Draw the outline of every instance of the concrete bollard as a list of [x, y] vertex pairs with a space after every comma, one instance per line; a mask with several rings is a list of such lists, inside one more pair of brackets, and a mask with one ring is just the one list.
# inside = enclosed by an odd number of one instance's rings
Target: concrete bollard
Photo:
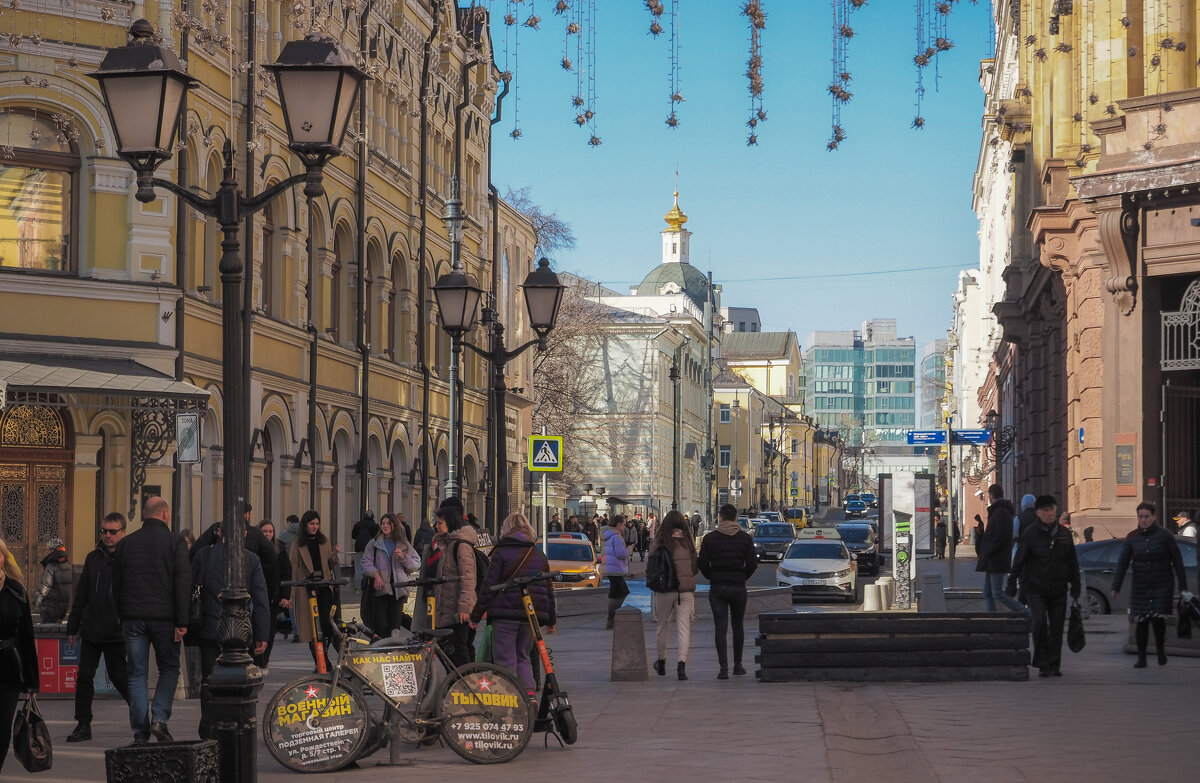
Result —
[[880, 611], [881, 607], [880, 596], [881, 591], [879, 585], [875, 584], [867, 584], [864, 589], [862, 611], [869, 612], [875, 612]]
[[640, 610], [632, 607], [625, 607], [616, 612], [613, 629], [610, 680], [616, 682], [636, 682], [648, 680], [648, 671], [643, 614]]
[[934, 573], [921, 574], [920, 581], [920, 597], [918, 607], [918, 613], [943, 613], [947, 611], [942, 578], [940, 574]]
[[891, 608], [894, 597], [894, 580], [890, 577], [881, 577], [876, 580], [876, 584], [880, 589], [880, 597], [881, 609], [885, 611]]

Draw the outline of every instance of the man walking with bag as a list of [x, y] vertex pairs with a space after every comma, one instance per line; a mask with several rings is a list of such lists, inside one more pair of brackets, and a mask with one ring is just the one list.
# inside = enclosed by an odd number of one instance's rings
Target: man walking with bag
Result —
[[[191, 587], [191, 572], [186, 543], [169, 529], [170, 511], [168, 503], [159, 496], [147, 500], [142, 512], [143, 527], [123, 539], [115, 550], [113, 564], [113, 589], [120, 615], [129, 671], [129, 710], [135, 745], [148, 744], [151, 734], [160, 742], [173, 742], [168, 726], [179, 675], [179, 644], [187, 632]], [[153, 703], [149, 705], [148, 684], [149, 654], [152, 645], [159, 672]]]
[[101, 521], [101, 539], [99, 545], [86, 557], [82, 573], [76, 587], [74, 601], [66, 624], [70, 643], [80, 645], [79, 664], [75, 696], [76, 729], [67, 737], [67, 743], [91, 740], [92, 705], [94, 694], [94, 679], [102, 655], [104, 659], [109, 679], [125, 701], [129, 701], [128, 678], [124, 641], [113, 588], [113, 563], [115, 551], [126, 530], [126, 518], [119, 512], [111, 512]]
[[1061, 676], [1060, 666], [1064, 624], [1066, 616], [1068, 585], [1072, 599], [1078, 600], [1081, 590], [1080, 572], [1073, 540], [1069, 531], [1057, 522], [1058, 516], [1056, 498], [1043, 494], [1034, 501], [1038, 520], [1021, 534], [1006, 591], [1008, 596], [1016, 596], [1018, 578], [1025, 592], [1032, 619], [1033, 650], [1032, 665], [1039, 668], [1039, 677]]

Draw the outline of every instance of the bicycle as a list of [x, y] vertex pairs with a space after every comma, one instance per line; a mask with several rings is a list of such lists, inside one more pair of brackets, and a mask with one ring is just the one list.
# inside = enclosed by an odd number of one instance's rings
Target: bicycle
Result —
[[[373, 640], [373, 634], [364, 624], [333, 622], [338, 657], [330, 673], [315, 672], [284, 685], [267, 704], [263, 719], [263, 736], [269, 752], [283, 766], [295, 772], [316, 773], [339, 770], [397, 740], [421, 744], [440, 739], [462, 758], [480, 764], [508, 762], [524, 750], [532, 735], [533, 714], [520, 679], [511, 671], [493, 664], [473, 663], [457, 668], [435, 641], [451, 634], [449, 628], [421, 631], [404, 640], [396, 636]], [[410, 586], [427, 586], [451, 582], [458, 578], [430, 578], [409, 581]], [[368, 692], [383, 701], [383, 717], [379, 720], [366, 696]], [[441, 669], [430, 664], [435, 660], [442, 664]]]
[[533, 582], [552, 580], [558, 572], [540, 572], [532, 575], [513, 578], [489, 588], [494, 593], [520, 588], [523, 606], [535, 640], [535, 644], [544, 672], [543, 687], [533, 731], [544, 731], [571, 746], [578, 740], [578, 730], [567, 692], [560, 687], [528, 587]]

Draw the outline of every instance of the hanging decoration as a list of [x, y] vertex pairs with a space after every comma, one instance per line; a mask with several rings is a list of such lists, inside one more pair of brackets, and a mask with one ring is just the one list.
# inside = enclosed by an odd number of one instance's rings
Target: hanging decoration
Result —
[[649, 28], [649, 34], [656, 38], [664, 31], [661, 20], [665, 12], [665, 8], [661, 0], [645, 0], [645, 5], [651, 16], [651, 22]]
[[949, 36], [949, 18], [958, 0], [915, 0], [915, 28], [916, 46], [913, 61], [916, 67], [915, 112], [911, 127], [919, 130], [925, 126], [926, 121], [922, 113], [923, 100], [926, 91], [924, 77], [926, 68], [932, 64], [934, 68], [934, 89], [937, 90], [940, 77], [938, 55], [954, 48], [954, 43]]
[[670, 111], [666, 123], [672, 129], [677, 128], [679, 124], [677, 108], [684, 100], [680, 86], [680, 45], [681, 33], [679, 15], [679, 0], [667, 0], [670, 4], [669, 9], [670, 66], [669, 71]]
[[748, 89], [750, 96], [750, 116], [746, 123], [749, 130], [746, 146], [756, 146], [758, 141], [757, 127], [760, 122], [764, 122], [767, 118], [762, 99], [763, 91], [761, 41], [761, 31], [765, 29], [766, 15], [762, 5], [762, 0], [746, 0], [741, 13], [748, 18], [750, 31], [750, 50], [747, 69]]
[[850, 22], [851, 13], [866, 4], [864, 0], [832, 0], [833, 17], [832, 64], [832, 79], [827, 89], [832, 100], [831, 136], [826, 149], [832, 151], [837, 149], [846, 136], [841, 120], [841, 109], [853, 97], [849, 87], [852, 78], [848, 66], [848, 44], [855, 34]]

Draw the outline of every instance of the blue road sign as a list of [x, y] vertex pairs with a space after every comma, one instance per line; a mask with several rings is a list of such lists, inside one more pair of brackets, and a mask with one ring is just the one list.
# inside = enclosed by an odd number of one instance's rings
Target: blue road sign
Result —
[[943, 445], [946, 441], [946, 434], [944, 430], [914, 430], [907, 433], [907, 441], [909, 445]]
[[561, 436], [534, 435], [529, 438], [529, 454], [528, 469], [533, 472], [562, 472], [562, 456], [563, 440]]
[[992, 432], [987, 429], [979, 429], [977, 430], [953, 430], [953, 439], [955, 444], [967, 444], [986, 445], [990, 440]]

